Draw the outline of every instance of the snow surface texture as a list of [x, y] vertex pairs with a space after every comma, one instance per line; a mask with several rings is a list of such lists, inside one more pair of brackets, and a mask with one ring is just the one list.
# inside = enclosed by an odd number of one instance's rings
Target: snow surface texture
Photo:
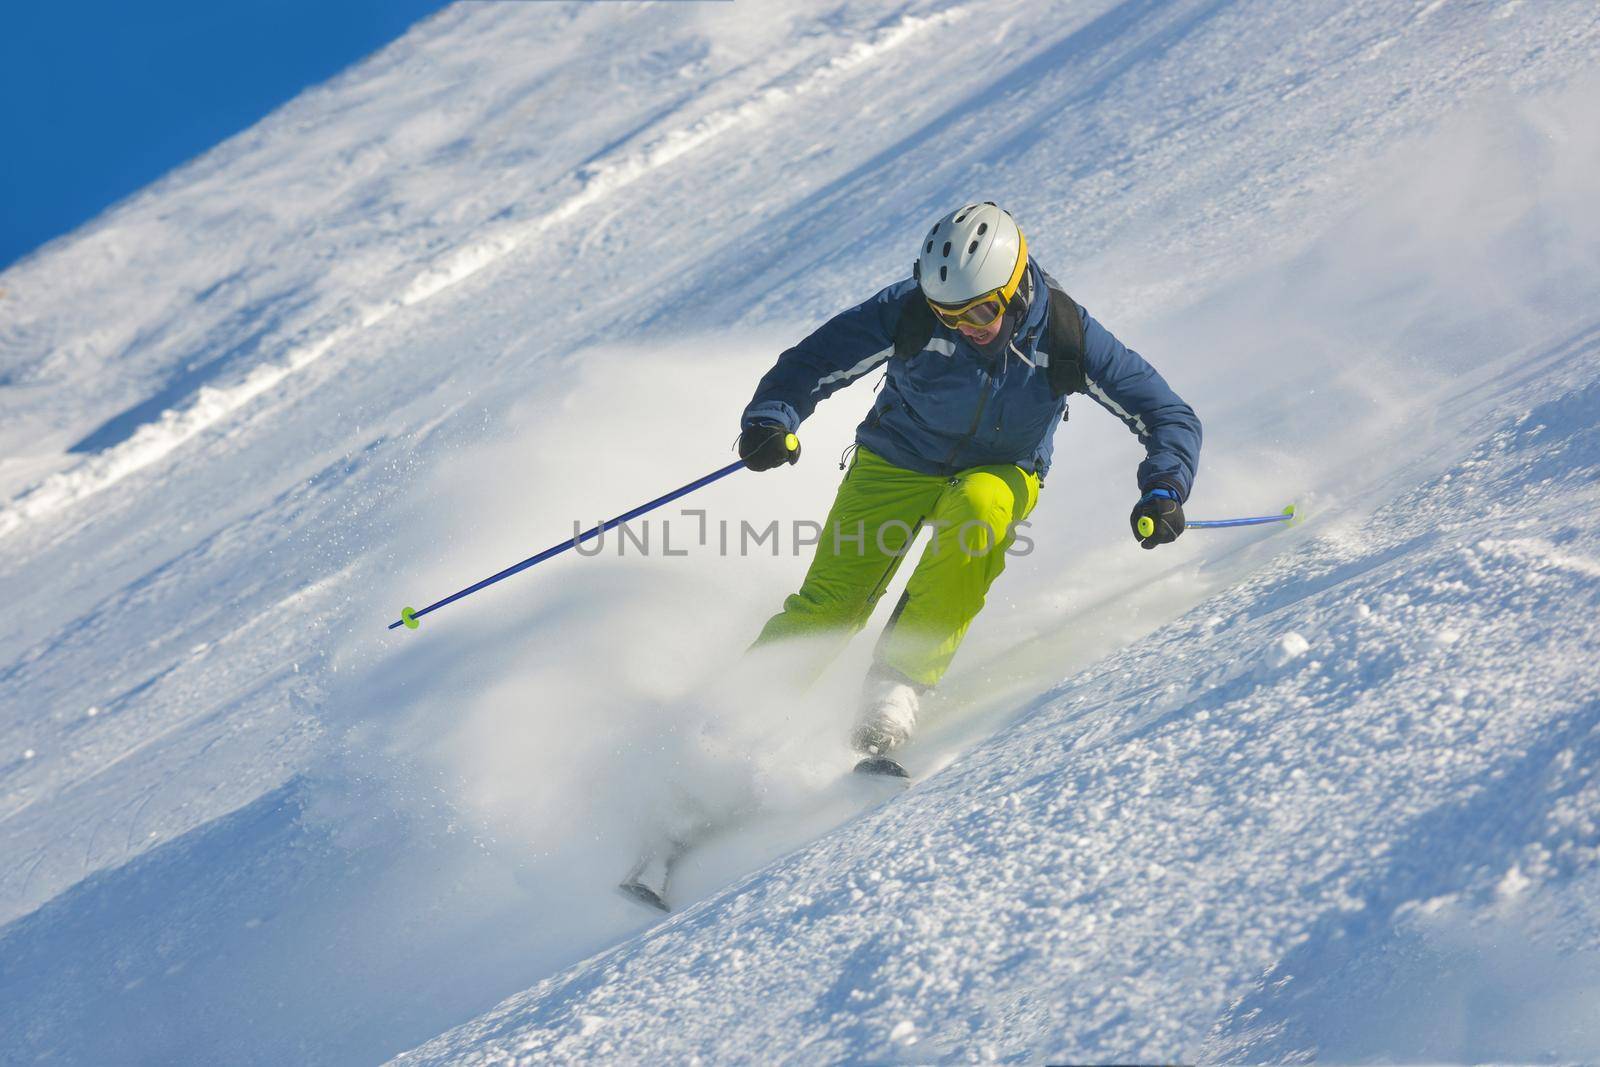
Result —
[[[461, 5], [0, 277], [0, 922], [0, 1059], [355, 1062], [418, 1048], [413, 1061], [713, 1059], [1600, 1059], [1599, 684], [1595, 680], [1600, 363], [1596, 9], [1591, 2], [995, 1], [803, 10], [759, 5]], [[1309, 520], [1289, 531], [1207, 531], [1146, 554], [1126, 534], [1137, 446], [1114, 421], [1077, 402], [1034, 521], [1035, 552], [1011, 564], [906, 760], [920, 782], [881, 808], [837, 781], [862, 647], [809, 694], [779, 694], [735, 655], [804, 569], [804, 553], [662, 556], [566, 557], [426, 619], [420, 633], [384, 630], [403, 603], [420, 604], [725, 462], [737, 412], [776, 351], [828, 313], [901, 276], [929, 219], [973, 196], [1010, 205], [1043, 263], [1108, 326], [1151, 358], [1203, 414], [1209, 436], [1191, 515], [1218, 518], [1300, 502]], [[820, 518], [868, 386], [858, 385], [807, 423], [799, 468], [730, 478], [692, 499], [711, 524]], [[680, 872], [680, 913], [659, 924], [609, 891], [664, 809], [761, 810]], [[692, 542], [696, 518], [672, 513], [675, 544]]]

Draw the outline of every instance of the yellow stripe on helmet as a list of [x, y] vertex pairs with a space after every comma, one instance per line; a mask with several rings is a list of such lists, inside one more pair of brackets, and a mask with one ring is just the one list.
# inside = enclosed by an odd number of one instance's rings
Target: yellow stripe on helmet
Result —
[[1028, 259], [1027, 242], [1019, 226], [1017, 230], [1019, 243], [1018, 257], [1012, 273], [1008, 281], [1001, 291], [1004, 302], [1008, 305], [1017, 292], [1026, 267]]

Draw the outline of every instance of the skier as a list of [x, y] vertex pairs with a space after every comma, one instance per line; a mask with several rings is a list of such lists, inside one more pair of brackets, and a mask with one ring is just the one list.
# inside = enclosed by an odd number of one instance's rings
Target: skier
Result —
[[[802, 586], [764, 626], [752, 648], [805, 637], [822, 639], [804, 668], [812, 678], [868, 619], [921, 525], [934, 532], [877, 644], [851, 742], [864, 759], [858, 769], [904, 775], [886, 754], [911, 737], [922, 697], [942, 678], [1015, 540], [1015, 527], [1031, 513], [1051, 462], [1054, 427], [1066, 418], [1068, 394], [1084, 391], [1129, 426], [1145, 446], [1130, 524], [1144, 549], [1172, 542], [1184, 531], [1183, 507], [1197, 470], [1202, 428], [1194, 412], [1149, 364], [1085, 312], [1030, 258], [1024, 236], [1009, 213], [990, 202], [965, 205], [937, 220], [921, 244], [911, 276], [836, 316], [779, 356], [742, 413], [739, 456], [752, 471], [768, 470], [799, 461], [798, 428], [820, 401], [887, 362], [881, 391], [857, 431], [853, 453]], [[1140, 536], [1140, 519], [1154, 522], [1149, 534]]]

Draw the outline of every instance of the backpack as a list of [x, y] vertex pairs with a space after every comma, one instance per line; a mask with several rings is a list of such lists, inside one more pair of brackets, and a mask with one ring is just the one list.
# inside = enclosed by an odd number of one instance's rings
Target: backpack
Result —
[[[1046, 358], [1039, 361], [1044, 367], [1053, 394], [1058, 397], [1086, 391], [1087, 381], [1084, 365], [1085, 351], [1084, 331], [1078, 305], [1047, 276], [1048, 314], [1042, 353]], [[894, 343], [895, 358], [909, 359], [923, 350], [933, 335], [936, 319], [919, 287], [913, 287], [904, 300]]]

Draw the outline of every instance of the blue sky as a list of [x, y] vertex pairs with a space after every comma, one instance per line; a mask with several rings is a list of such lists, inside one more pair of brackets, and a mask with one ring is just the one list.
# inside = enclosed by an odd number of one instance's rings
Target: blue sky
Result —
[[445, 6], [444, 0], [135, 0], [56, 3], [34, 0], [8, 6], [0, 47], [0, 269], [54, 237], [69, 232], [110, 205], [257, 120], [310, 85], [317, 84], [404, 33], [411, 24]]

